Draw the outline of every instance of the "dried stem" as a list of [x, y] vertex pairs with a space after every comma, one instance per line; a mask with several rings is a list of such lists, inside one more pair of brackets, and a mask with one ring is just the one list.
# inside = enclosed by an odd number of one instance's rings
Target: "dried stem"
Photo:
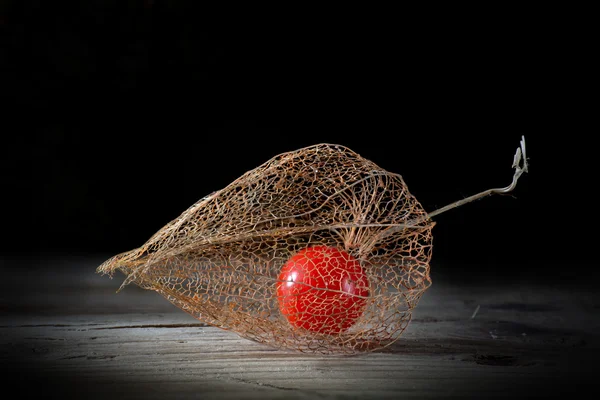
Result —
[[505, 194], [510, 192], [515, 189], [518, 180], [523, 173], [528, 171], [527, 157], [526, 156], [525, 139], [523, 135], [520, 142], [520, 146], [516, 151], [512, 167], [516, 169], [511, 184], [503, 188], [499, 188], [489, 189], [479, 193], [444, 206], [432, 212], [428, 213], [428, 217], [431, 218], [449, 210], [456, 208], [465, 204], [482, 198], [492, 194]]

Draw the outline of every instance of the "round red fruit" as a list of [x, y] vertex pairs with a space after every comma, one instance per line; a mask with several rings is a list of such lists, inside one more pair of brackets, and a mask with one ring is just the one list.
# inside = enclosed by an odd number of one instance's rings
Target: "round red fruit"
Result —
[[292, 326], [315, 332], [329, 334], [335, 334], [343, 332], [355, 324], [358, 318], [363, 314], [369, 292], [369, 281], [363, 269], [358, 261], [345, 251], [332, 247], [320, 245], [305, 248], [297, 253], [288, 260], [282, 268], [277, 285], [277, 296], [281, 312], [287, 319]]

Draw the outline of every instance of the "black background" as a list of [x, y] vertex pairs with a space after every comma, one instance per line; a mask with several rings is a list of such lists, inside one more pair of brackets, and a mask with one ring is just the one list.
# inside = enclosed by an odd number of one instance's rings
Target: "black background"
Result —
[[338, 10], [330, 14], [320, 10], [230, 10], [222, 15], [184, 1], [89, 1], [83, 2], [3, 1], [0, 19], [2, 121], [2, 212], [5, 221], [0, 252], [7, 258], [55, 255], [115, 254], [138, 246], [201, 197], [226, 186], [237, 177], [282, 152], [322, 142], [344, 144], [385, 169], [402, 174], [412, 192], [428, 211], [485, 189], [508, 185], [512, 178], [511, 161], [522, 134], [526, 136], [530, 169], [511, 196], [493, 196], [438, 216], [434, 236], [434, 263], [449, 265], [466, 275], [527, 274], [577, 279], [594, 274], [590, 252], [595, 244], [593, 177], [594, 145], [586, 136], [595, 132], [581, 123], [592, 107], [581, 100], [589, 91], [590, 53], [586, 43], [589, 26], [562, 10], [493, 10], [430, 10], [420, 13], [385, 10]]

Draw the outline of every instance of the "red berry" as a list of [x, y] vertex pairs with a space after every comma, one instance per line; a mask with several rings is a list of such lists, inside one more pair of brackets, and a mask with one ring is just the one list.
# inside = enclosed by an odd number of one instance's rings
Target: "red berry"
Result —
[[350, 328], [363, 313], [369, 293], [369, 281], [363, 269], [358, 261], [346, 252], [333, 247], [321, 246], [307, 247], [291, 257], [282, 268], [277, 286], [277, 295], [281, 312], [288, 320], [292, 326], [319, 333], [334, 334], [343, 332]]

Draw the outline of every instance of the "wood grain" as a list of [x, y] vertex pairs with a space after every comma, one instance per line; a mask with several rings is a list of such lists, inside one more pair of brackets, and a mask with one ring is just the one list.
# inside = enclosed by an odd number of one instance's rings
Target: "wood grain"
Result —
[[383, 351], [352, 356], [318, 356], [279, 350], [241, 338], [234, 333], [204, 325], [154, 293], [131, 286], [116, 294], [122, 275], [111, 279], [95, 274], [94, 269], [101, 259], [77, 258], [69, 261], [59, 260], [19, 263], [3, 261], [0, 301], [0, 358], [2, 365], [3, 388], [13, 387], [23, 394], [81, 398], [200, 398], [299, 399], [487, 397], [569, 396], [586, 386], [595, 390], [591, 378], [600, 347], [598, 312], [600, 300], [596, 292], [516, 281], [508, 284], [467, 285], [448, 279], [436, 279], [417, 308], [410, 326], [400, 340]]

